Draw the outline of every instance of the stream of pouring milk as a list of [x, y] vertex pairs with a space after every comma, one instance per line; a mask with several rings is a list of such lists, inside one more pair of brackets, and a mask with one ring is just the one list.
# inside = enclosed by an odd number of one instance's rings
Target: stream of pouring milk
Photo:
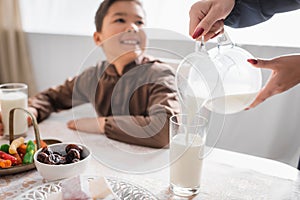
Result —
[[171, 160], [177, 160], [170, 166], [170, 180], [173, 185], [186, 188], [196, 188], [200, 186], [201, 175], [202, 165], [203, 160], [202, 159], [204, 152], [205, 138], [203, 138], [198, 134], [192, 134], [188, 131], [195, 131], [197, 125], [201, 124], [193, 124], [193, 120], [195, 120], [195, 117], [198, 110], [198, 102], [196, 98], [191, 95], [187, 100], [188, 109], [187, 110], [187, 125], [185, 128], [185, 133], [181, 134], [177, 134], [172, 140], [170, 154]]

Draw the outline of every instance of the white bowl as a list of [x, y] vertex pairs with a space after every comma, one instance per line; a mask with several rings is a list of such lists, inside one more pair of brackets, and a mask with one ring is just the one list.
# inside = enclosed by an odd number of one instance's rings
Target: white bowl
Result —
[[54, 152], [58, 152], [64, 154], [65, 154], [65, 147], [69, 144], [75, 144], [80, 146], [84, 149], [83, 150], [81, 154], [83, 158], [83, 159], [79, 161], [74, 163], [55, 165], [46, 164], [41, 162], [37, 160], [37, 156], [39, 152], [41, 152], [42, 148], [41, 148], [35, 152], [34, 157], [34, 163], [37, 169], [37, 170], [43, 178], [49, 181], [52, 181], [67, 178], [78, 175], [83, 173], [87, 167], [88, 166], [91, 155], [91, 153], [90, 149], [86, 146], [82, 144], [74, 143], [59, 143], [57, 144], [48, 145], [48, 147]]

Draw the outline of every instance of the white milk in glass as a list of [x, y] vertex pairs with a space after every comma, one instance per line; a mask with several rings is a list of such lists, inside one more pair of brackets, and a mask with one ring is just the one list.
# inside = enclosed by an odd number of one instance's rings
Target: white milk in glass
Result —
[[[21, 92], [13, 92], [11, 93], [1, 94], [0, 98], [1, 108], [2, 119], [4, 126], [4, 133], [5, 135], [9, 135], [9, 111], [13, 108], [18, 108], [16, 107], [23, 108], [27, 108], [27, 94], [25, 94]], [[26, 115], [24, 112], [17, 110], [14, 115], [14, 129], [15, 135], [20, 135], [26, 133], [28, 128], [27, 120]]]
[[186, 142], [186, 134], [179, 134], [174, 136], [171, 143], [170, 150], [170, 158], [175, 161], [170, 168], [170, 180], [172, 184], [180, 187], [187, 188], [191, 188], [200, 187], [201, 176], [203, 151], [204, 151], [204, 140], [199, 135], [191, 134], [189, 136], [188, 145]]
[[170, 170], [170, 183], [177, 187], [188, 188], [192, 190], [196, 190], [200, 188], [202, 166], [204, 150], [206, 133], [200, 135], [200, 133], [190, 133], [189, 130], [192, 126], [194, 129], [190, 131], [195, 131], [195, 127], [197, 130], [197, 126], [201, 126], [201, 124], [193, 124], [193, 122], [199, 109], [203, 102], [202, 100], [193, 96], [187, 95], [185, 99], [187, 107], [187, 124], [181, 126], [185, 127], [185, 131], [174, 136], [170, 145], [170, 159], [175, 162], [171, 165]]

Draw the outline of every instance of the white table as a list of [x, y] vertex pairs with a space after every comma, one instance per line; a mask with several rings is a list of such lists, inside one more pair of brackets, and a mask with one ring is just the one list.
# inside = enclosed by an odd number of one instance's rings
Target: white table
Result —
[[[52, 114], [50, 118], [40, 124], [39, 127], [42, 138], [47, 139], [55, 138], [65, 142], [78, 142], [83, 143], [91, 147], [94, 156], [89, 167], [84, 173], [89, 176], [102, 176], [117, 177], [143, 187], [150, 191], [160, 199], [185, 199], [172, 196], [169, 191], [169, 180], [168, 149], [159, 150], [131, 145], [111, 140], [102, 135], [80, 133], [70, 130], [66, 126], [66, 122], [72, 119], [88, 115], [90, 110], [83, 106], [76, 109], [56, 114]], [[269, 199], [276, 200], [289, 199], [294, 200], [300, 199], [300, 174], [298, 170], [285, 164], [275, 161], [248, 155], [219, 149], [214, 149], [211, 153], [207, 155], [204, 161], [203, 173], [200, 194], [192, 199], [214, 199], [218, 200], [223, 199]], [[0, 199], [12, 199], [19, 194], [44, 183], [45, 182], [35, 169], [30, 171], [18, 174], [14, 176], [5, 176], [0, 178]], [[33, 129], [30, 127], [28, 135], [24, 140], [34, 139]], [[7, 140], [1, 139], [0, 144], [9, 142]]]

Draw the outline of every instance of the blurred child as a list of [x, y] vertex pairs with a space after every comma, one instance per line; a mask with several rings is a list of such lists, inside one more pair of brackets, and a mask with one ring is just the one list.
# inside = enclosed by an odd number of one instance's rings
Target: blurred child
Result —
[[77, 76], [71, 79], [66, 80], [64, 84], [49, 89], [40, 93], [29, 99], [30, 110], [36, 115], [39, 122], [45, 119], [53, 112], [64, 110], [86, 103], [91, 103], [98, 115], [97, 120], [94, 118], [84, 118], [78, 119], [68, 122], [68, 127], [75, 130], [94, 133], [104, 134], [109, 138], [128, 143], [158, 148], [165, 147], [169, 141], [169, 117], [174, 114], [179, 112], [179, 107], [174, 80], [174, 71], [170, 66], [143, 54], [146, 46], [146, 35], [142, 29], [145, 24], [145, 13], [139, 0], [104, 0], [99, 7], [95, 17], [96, 31], [94, 34], [94, 40], [97, 45], [102, 47], [107, 59], [107, 60], [87, 69]]

